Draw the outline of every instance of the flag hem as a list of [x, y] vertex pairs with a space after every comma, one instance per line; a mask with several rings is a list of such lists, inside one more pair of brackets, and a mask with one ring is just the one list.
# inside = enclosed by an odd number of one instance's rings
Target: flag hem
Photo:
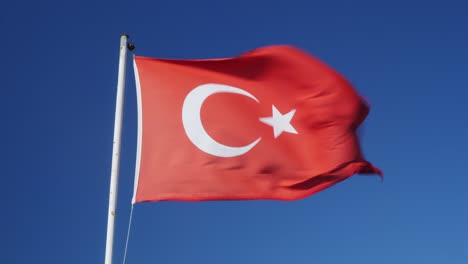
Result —
[[133, 62], [135, 78], [136, 88], [137, 102], [138, 122], [137, 127], [138, 125], [137, 132], [137, 144], [136, 159], [135, 170], [134, 187], [134, 191], [132, 199], [132, 204], [136, 204], [136, 198], [140, 171], [141, 157], [142, 130], [142, 106], [141, 89], [139, 75], [137, 66], [135, 56], [133, 56]]

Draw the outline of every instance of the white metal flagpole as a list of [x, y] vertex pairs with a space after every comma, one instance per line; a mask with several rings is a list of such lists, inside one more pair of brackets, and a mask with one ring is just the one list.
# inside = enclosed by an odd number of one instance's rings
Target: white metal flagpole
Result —
[[115, 121], [114, 128], [113, 149], [110, 185], [107, 230], [106, 246], [105, 259], [105, 264], [112, 264], [114, 237], [114, 228], [116, 212], [117, 199], [118, 183], [120, 159], [121, 134], [122, 128], [123, 107], [124, 103], [125, 78], [126, 72], [126, 60], [128, 40], [129, 36], [124, 34], [120, 37], [120, 49], [118, 73], [117, 92], [116, 102]]

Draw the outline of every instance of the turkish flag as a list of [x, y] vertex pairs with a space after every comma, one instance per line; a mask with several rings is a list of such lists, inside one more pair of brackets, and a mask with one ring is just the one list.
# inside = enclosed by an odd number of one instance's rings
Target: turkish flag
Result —
[[139, 129], [135, 186], [133, 202], [172, 200], [190, 201], [211, 200], [247, 200], [258, 199], [291, 200], [303, 198], [339, 182], [357, 173], [382, 173], [378, 169], [365, 160], [355, 131], [364, 120], [369, 111], [368, 107], [346, 79], [331, 68], [305, 52], [291, 46], [270, 46], [251, 51], [234, 58], [198, 60], [170, 60], [135, 56], [134, 61], [138, 97]]

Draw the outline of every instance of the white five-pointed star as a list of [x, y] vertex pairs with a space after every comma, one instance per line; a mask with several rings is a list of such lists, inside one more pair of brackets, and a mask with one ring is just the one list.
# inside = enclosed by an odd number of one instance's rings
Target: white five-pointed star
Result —
[[274, 137], [277, 138], [282, 132], [286, 132], [295, 134], [299, 134], [291, 124], [290, 125], [291, 120], [294, 115], [296, 110], [294, 109], [289, 112], [286, 114], [282, 115], [274, 105], [272, 105], [272, 116], [270, 117], [266, 117], [260, 118], [260, 121], [273, 127], [274, 133]]

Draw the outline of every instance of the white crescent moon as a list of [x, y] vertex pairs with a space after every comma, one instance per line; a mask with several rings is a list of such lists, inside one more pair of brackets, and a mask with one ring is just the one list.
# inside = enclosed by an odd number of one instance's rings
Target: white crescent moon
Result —
[[182, 113], [182, 121], [186, 133], [191, 142], [202, 151], [209, 154], [220, 157], [233, 157], [242, 155], [254, 147], [261, 139], [260, 137], [248, 145], [240, 147], [232, 147], [224, 145], [216, 141], [208, 135], [203, 126], [200, 116], [200, 110], [205, 100], [211, 95], [218, 93], [230, 93], [243, 95], [259, 102], [253, 95], [239, 88], [221, 84], [203, 84], [192, 90], [186, 97], [183, 104]]

